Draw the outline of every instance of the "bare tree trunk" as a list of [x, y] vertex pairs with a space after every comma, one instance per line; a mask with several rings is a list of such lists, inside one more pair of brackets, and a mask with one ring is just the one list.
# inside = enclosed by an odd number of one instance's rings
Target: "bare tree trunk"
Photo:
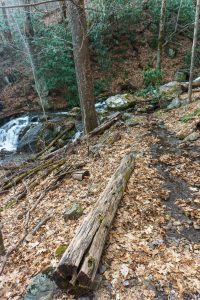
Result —
[[87, 33], [87, 27], [85, 11], [84, 4], [84, 0], [75, 0], [73, 1], [69, 1], [68, 5], [72, 35], [73, 49], [75, 65], [77, 82], [81, 106], [82, 116], [84, 127], [85, 133], [92, 131], [97, 125], [97, 119], [94, 102], [93, 83], [89, 51], [89, 45]]
[[64, 0], [60, 3], [59, 1], [60, 11], [61, 9], [62, 22], [65, 23], [67, 15], [67, 8], [66, 1]]
[[190, 103], [192, 100], [192, 90], [193, 72], [194, 66], [195, 54], [195, 50], [197, 42], [198, 30], [199, 22], [200, 4], [200, 0], [197, 0], [196, 7], [195, 23], [194, 28], [194, 33], [192, 49], [191, 63], [190, 70], [189, 88], [188, 93], [188, 97]]
[[5, 33], [4, 31], [4, 36], [7, 41], [11, 41], [12, 40], [12, 36], [9, 24], [7, 12], [5, 6], [5, 2], [2, 1], [2, 8], [3, 6], [2, 11], [3, 17], [6, 28]]
[[166, 12], [166, 4], [167, 0], [162, 0], [161, 11], [160, 23], [159, 30], [158, 44], [157, 55], [157, 59], [156, 68], [160, 70], [161, 70], [162, 58], [163, 49], [164, 39], [165, 26]]
[[177, 16], [177, 21], [176, 22], [174, 34], [176, 34], [178, 27], [179, 20], [180, 16], [181, 8], [182, 8], [182, 4], [183, 0], [180, 0], [180, 3]]
[[[34, 35], [34, 31], [31, 17], [31, 8], [27, 6], [28, 7], [24, 7], [26, 19], [25, 17], [25, 34], [27, 38], [28, 41], [31, 41]], [[24, 0], [24, 4], [30, 4], [31, 0]]]
[[2, 231], [1, 223], [0, 225], [0, 256], [5, 254], [5, 250], [3, 238]]

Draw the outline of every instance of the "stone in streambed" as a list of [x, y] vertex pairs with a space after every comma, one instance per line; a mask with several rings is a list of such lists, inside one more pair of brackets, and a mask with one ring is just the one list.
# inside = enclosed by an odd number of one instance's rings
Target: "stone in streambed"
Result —
[[64, 219], [66, 223], [69, 220], [74, 220], [79, 218], [83, 213], [83, 209], [80, 204], [81, 203], [74, 203], [71, 207], [67, 208], [64, 214]]

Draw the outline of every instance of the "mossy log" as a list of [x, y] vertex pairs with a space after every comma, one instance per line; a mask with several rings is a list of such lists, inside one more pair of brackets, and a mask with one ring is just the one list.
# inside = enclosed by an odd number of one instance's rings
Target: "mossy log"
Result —
[[116, 213], [119, 203], [123, 196], [128, 181], [133, 171], [135, 163], [136, 155], [135, 151], [131, 151], [121, 161], [120, 165], [111, 178], [108, 184], [97, 201], [95, 206], [85, 218], [59, 263], [54, 274], [55, 282], [62, 288], [82, 288], [91, 289], [95, 278], [109, 229]]
[[52, 167], [51, 171], [52, 170], [64, 164], [67, 161], [64, 159], [60, 159], [62, 160], [52, 161], [53, 160], [49, 161], [42, 163], [35, 167], [25, 171], [25, 172], [18, 175], [10, 180], [10, 178], [8, 181], [4, 182], [3, 186], [3, 190], [6, 190], [14, 186], [19, 183], [24, 179], [29, 177], [46, 168], [48, 168]]

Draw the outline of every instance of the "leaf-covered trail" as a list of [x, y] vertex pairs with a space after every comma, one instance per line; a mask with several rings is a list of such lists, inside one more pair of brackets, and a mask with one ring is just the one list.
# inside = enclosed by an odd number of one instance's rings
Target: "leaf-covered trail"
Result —
[[[199, 140], [189, 144], [180, 142], [173, 134], [179, 135], [180, 131], [186, 130], [190, 131], [196, 119], [186, 124], [179, 122], [179, 118], [185, 114], [185, 108], [180, 108], [172, 112], [138, 117], [139, 125], [132, 127], [122, 122], [117, 123], [100, 137], [95, 137], [90, 140], [91, 153], [88, 157], [86, 143], [78, 145], [74, 153], [66, 157], [70, 164], [84, 161], [91, 176], [80, 183], [71, 178], [66, 178], [58, 189], [49, 192], [37, 207], [30, 219], [29, 232], [48, 214], [54, 215], [35, 235], [30, 235], [17, 250], [10, 257], [0, 281], [1, 299], [18, 299], [33, 276], [50, 265], [55, 266], [58, 261], [55, 252], [57, 247], [64, 244], [68, 245], [83, 217], [78, 220], [71, 220], [64, 222], [63, 214], [66, 208], [76, 202], [80, 202], [86, 215], [103, 189], [112, 173], [116, 169], [125, 153], [133, 146], [140, 154], [134, 171], [110, 232], [102, 260], [101, 274], [102, 280], [100, 288], [94, 293], [94, 299], [146, 299], [198, 299], [200, 288], [200, 245], [199, 241], [200, 211], [200, 191]], [[18, 188], [12, 190], [10, 194], [0, 198], [2, 208], [3, 232], [6, 248], [12, 246], [20, 239], [25, 221], [24, 212], [33, 205], [36, 193], [41, 193], [51, 176], [49, 176], [23, 200], [17, 204], [8, 205], [8, 199], [17, 192]], [[56, 291], [53, 299], [77, 299], [72, 296]], [[188, 110], [192, 111], [196, 109], [198, 102], [188, 105]]]

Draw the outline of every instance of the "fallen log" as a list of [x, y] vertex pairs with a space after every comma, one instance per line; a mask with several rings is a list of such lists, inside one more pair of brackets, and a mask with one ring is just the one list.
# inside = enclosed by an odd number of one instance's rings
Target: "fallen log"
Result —
[[105, 189], [97, 201], [95, 206], [85, 218], [64, 254], [54, 273], [54, 278], [59, 287], [64, 288], [70, 288], [72, 289], [77, 287], [86, 289], [90, 289], [94, 281], [97, 271], [109, 229], [116, 213], [119, 203], [122, 198], [127, 184], [135, 165], [136, 154], [133, 150], [123, 158], [120, 165], [111, 178]]
[[[200, 77], [196, 78], [192, 83], [192, 88], [199, 88], [200, 86]], [[181, 85], [184, 91], [187, 91], [189, 87], [189, 82], [181, 82]]]
[[[101, 124], [92, 131], [89, 133], [89, 137], [96, 135], [101, 134], [107, 129], [109, 128], [117, 121], [121, 118], [122, 114], [118, 112], [119, 113], [116, 113], [110, 118], [108, 120]], [[85, 138], [85, 137], [86, 136], [82, 137]]]

